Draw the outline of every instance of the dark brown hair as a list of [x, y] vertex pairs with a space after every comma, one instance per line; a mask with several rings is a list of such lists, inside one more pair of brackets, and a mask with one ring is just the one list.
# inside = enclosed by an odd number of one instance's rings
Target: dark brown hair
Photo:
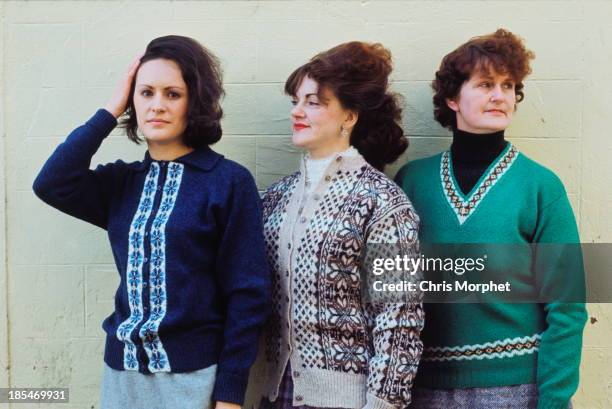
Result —
[[[223, 114], [220, 104], [220, 100], [224, 93], [222, 86], [222, 74], [219, 61], [213, 54], [192, 38], [174, 35], [170, 35], [153, 39], [148, 45], [144, 55], [140, 60], [140, 64], [156, 59], [166, 59], [174, 61], [179, 67], [188, 90], [187, 125], [183, 135], [183, 142], [190, 147], [197, 148], [213, 144], [221, 139], [222, 133], [220, 122]], [[121, 126], [125, 128], [129, 139], [137, 143], [143, 142], [137, 135], [138, 126], [133, 99], [136, 76], [134, 76], [126, 111], [126, 117], [121, 120]]]
[[394, 162], [408, 147], [408, 139], [404, 137], [401, 125], [401, 109], [398, 96], [388, 90], [388, 78], [392, 70], [391, 52], [378, 43], [372, 44], [354, 41], [339, 45], [315, 56], [307, 63], [295, 70], [288, 78], [285, 84], [285, 92], [294, 97], [303, 79], [307, 76], [318, 83], [320, 94], [324, 88], [331, 91], [338, 99], [343, 108], [357, 112], [358, 119], [351, 133], [350, 142], [373, 167], [383, 171], [386, 164]]
[[446, 99], [453, 99], [458, 95], [462, 85], [469, 80], [473, 73], [479, 71], [487, 73], [493, 69], [496, 73], [509, 75], [515, 83], [516, 102], [520, 103], [524, 99], [523, 80], [531, 73], [530, 60], [535, 57], [534, 53], [525, 47], [523, 40], [509, 31], [503, 29], [499, 29], [493, 33], [473, 38], [444, 57], [432, 83], [433, 90], [434, 118], [444, 127], [451, 129], [456, 128], [456, 113], [447, 106]]

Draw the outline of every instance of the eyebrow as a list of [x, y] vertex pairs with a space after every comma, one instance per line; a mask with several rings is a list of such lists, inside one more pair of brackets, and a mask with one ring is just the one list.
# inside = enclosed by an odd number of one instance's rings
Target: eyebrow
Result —
[[[480, 71], [473, 74], [474, 78], [476, 78], [488, 80], [493, 80], [494, 76], [489, 72]], [[517, 81], [509, 75], [506, 75], [504, 81], [508, 81], [515, 82]]]
[[[184, 88], [180, 86], [167, 86], [169, 87], [165, 87], [164, 90], [176, 89], [179, 90], [184, 90]], [[137, 84], [137, 86], [142, 87], [150, 88], [154, 88], [156, 87], [146, 84]]]
[[[308, 98], [313, 96], [317, 96], [318, 98], [318, 94], [316, 93], [310, 93], [308, 94], [307, 94], [303, 97]], [[298, 98], [297, 95], [293, 95], [292, 97], [294, 98]]]
[[489, 74], [483, 73], [476, 73], [474, 76], [475, 79], [482, 80], [492, 80], [493, 78], [493, 76]]

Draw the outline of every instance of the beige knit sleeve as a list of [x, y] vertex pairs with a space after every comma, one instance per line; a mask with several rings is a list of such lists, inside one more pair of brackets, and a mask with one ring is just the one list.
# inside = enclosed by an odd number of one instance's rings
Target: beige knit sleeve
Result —
[[[369, 363], [367, 401], [365, 409], [381, 409], [404, 408], [411, 402], [411, 389], [423, 348], [420, 336], [424, 323], [424, 314], [420, 294], [411, 293], [410, 295], [394, 295], [390, 298], [372, 298], [364, 307], [371, 327], [374, 350], [374, 354]], [[418, 227], [419, 219], [407, 200], [405, 205], [397, 205], [391, 210], [379, 212], [378, 217], [368, 228], [366, 246], [378, 254], [384, 254], [388, 257], [401, 256], [418, 257], [419, 252], [418, 237]], [[403, 272], [397, 274], [416, 283], [420, 278], [420, 271], [411, 275]]]

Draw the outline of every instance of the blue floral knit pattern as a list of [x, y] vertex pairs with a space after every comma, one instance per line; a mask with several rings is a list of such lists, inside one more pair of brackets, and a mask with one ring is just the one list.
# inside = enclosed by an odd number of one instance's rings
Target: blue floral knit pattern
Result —
[[141, 328], [139, 333], [149, 360], [148, 368], [150, 372], [170, 372], [171, 370], [168, 358], [158, 334], [159, 325], [166, 314], [167, 307], [166, 278], [166, 265], [165, 248], [166, 244], [165, 227], [176, 201], [183, 173], [184, 165], [177, 163], [169, 163], [167, 179], [164, 184], [163, 193], [158, 211], [152, 225], [151, 236], [151, 263], [149, 292], [151, 312], [149, 318]]
[[159, 165], [153, 162], [145, 180], [137, 211], [132, 220], [129, 233], [129, 243], [128, 262], [126, 270], [128, 298], [130, 309], [130, 316], [123, 322], [119, 326], [116, 333], [119, 340], [124, 342], [124, 369], [129, 370], [138, 370], [138, 362], [136, 356], [136, 346], [130, 337], [135, 327], [139, 324], [143, 317], [142, 292], [142, 272], [144, 257], [144, 236], [146, 225], [152, 210], [159, 173]]

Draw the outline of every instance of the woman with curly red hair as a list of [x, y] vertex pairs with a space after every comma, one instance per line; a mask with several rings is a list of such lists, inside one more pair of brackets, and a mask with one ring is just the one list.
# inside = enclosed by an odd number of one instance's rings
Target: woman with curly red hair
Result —
[[[523, 82], [531, 70], [529, 64], [534, 54], [526, 49], [521, 39], [508, 31], [500, 29], [494, 33], [472, 39], [444, 57], [433, 82], [435, 119], [453, 132], [453, 141], [449, 151], [410, 163], [401, 169], [396, 179], [413, 202], [421, 218], [420, 240], [424, 243], [513, 243], [531, 247], [534, 243], [579, 243], [575, 219], [562, 183], [551, 171], [529, 159], [504, 138], [504, 131], [510, 124], [517, 104], [524, 99]], [[587, 318], [583, 303], [547, 301], [529, 303], [445, 304], [426, 304], [427, 325], [423, 332], [424, 349], [411, 408], [444, 409], [536, 408], [541, 409], [565, 409], [577, 387], [583, 327]], [[512, 254], [513, 265], [487, 265], [489, 272], [504, 280], [518, 281], [521, 289], [541, 300], [549, 288], [583, 282], [582, 269], [536, 268], [545, 261], [536, 252]]]
[[264, 384], [262, 406], [266, 408], [404, 408], [410, 401], [410, 390], [421, 353], [420, 331], [424, 322], [420, 300], [385, 304], [366, 302], [362, 294], [360, 269], [364, 253], [373, 243], [397, 243], [406, 254], [417, 255], [418, 218], [405, 194], [382, 171], [385, 165], [396, 160], [408, 145], [400, 126], [401, 112], [396, 96], [388, 91], [388, 77], [392, 70], [390, 52], [380, 45], [349, 41], [319, 54], [293, 72], [286, 81], [285, 90], [292, 99], [293, 144], [307, 151], [297, 172], [280, 180], [267, 189], [264, 196], [264, 229], [268, 258], [273, 271], [273, 308], [264, 339], [265, 349], [261, 355], [263, 374], [257, 379]]

